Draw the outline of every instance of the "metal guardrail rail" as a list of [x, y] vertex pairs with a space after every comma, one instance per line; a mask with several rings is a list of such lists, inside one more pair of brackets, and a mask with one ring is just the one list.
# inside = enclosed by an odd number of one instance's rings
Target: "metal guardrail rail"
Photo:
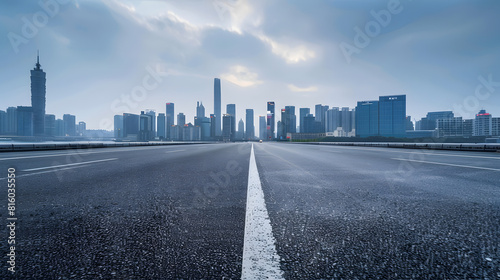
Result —
[[328, 145], [349, 146], [381, 147], [394, 148], [421, 149], [447, 150], [468, 151], [500, 152], [500, 144], [496, 143], [387, 143], [365, 142], [301, 142], [304, 144]]

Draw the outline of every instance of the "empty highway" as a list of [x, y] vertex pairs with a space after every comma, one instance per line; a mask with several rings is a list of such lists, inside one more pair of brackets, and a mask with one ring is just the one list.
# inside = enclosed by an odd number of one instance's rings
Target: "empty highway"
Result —
[[[240, 279], [346, 279], [500, 279], [500, 154], [492, 153], [266, 143], [233, 143], [25, 152], [0, 153], [0, 183], [5, 190], [0, 198], [0, 217], [4, 222], [0, 240], [3, 264], [0, 279]], [[15, 168], [16, 243], [15, 272], [8, 271], [8, 217], [7, 177], [9, 168]]]

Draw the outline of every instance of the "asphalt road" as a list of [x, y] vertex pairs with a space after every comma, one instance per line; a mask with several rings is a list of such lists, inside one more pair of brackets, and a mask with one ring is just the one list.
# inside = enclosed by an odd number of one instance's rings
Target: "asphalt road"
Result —
[[[7, 168], [16, 167], [16, 273], [8, 271], [8, 228], [2, 225], [0, 244], [2, 254], [1, 279], [238, 279], [242, 276], [244, 248], [259, 246], [249, 241], [245, 221], [258, 215], [248, 215], [250, 205], [247, 201], [251, 147], [250, 143], [219, 144], [4, 153], [0, 154], [0, 184], [4, 186], [4, 198], [0, 198], [0, 218], [7, 226]], [[500, 279], [500, 154], [491, 153], [417, 150], [268, 143], [254, 143], [255, 163], [259, 177], [265, 201], [261, 223], [270, 222], [269, 235], [264, 241], [273, 248], [281, 275], [286, 279]]]

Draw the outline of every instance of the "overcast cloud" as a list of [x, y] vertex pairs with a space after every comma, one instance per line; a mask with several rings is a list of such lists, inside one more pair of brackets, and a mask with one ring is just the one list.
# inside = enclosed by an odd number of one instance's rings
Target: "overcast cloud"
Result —
[[[313, 114], [315, 104], [355, 107], [356, 101], [378, 99], [378, 95], [407, 94], [407, 114], [418, 120], [429, 111], [450, 110], [466, 102], [465, 108], [484, 109], [500, 117], [500, 86], [487, 97], [473, 99], [480, 76], [500, 82], [500, 1], [393, 1], [286, 1], [282, 0], [262, 1], [229, 0], [195, 1], [41, 0], [51, 4], [47, 11], [36, 1], [1, 1], [0, 6], [0, 63], [0, 111], [10, 106], [30, 105], [30, 71], [36, 62], [36, 50], [40, 49], [40, 62], [47, 75], [47, 112], [61, 118], [64, 113], [75, 114], [78, 121], [86, 121], [88, 128], [113, 128], [105, 123], [123, 112], [138, 113], [142, 110], [153, 109], [158, 113], [165, 113], [165, 102], [174, 102], [176, 111], [187, 115], [186, 121], [193, 122], [197, 101], [203, 101], [207, 114], [213, 112], [213, 78], [221, 77], [223, 112], [227, 103], [236, 103], [238, 119], [245, 119], [245, 109], [254, 108], [255, 124], [258, 131], [258, 116], [266, 113], [266, 101], [275, 101], [277, 111], [287, 105], [295, 105], [297, 115], [300, 107], [310, 107]], [[470, 118], [476, 111], [463, 109], [462, 116]], [[356, 28], [363, 31], [368, 40], [361, 40]]]

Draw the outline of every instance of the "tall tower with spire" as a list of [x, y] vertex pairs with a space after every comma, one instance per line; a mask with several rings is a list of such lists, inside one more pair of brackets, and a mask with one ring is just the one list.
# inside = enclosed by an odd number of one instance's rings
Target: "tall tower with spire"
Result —
[[46, 74], [41, 67], [39, 60], [39, 54], [37, 51], [37, 62], [34, 69], [31, 72], [31, 99], [33, 114], [33, 136], [43, 136], [44, 134], [45, 111], [46, 101]]

